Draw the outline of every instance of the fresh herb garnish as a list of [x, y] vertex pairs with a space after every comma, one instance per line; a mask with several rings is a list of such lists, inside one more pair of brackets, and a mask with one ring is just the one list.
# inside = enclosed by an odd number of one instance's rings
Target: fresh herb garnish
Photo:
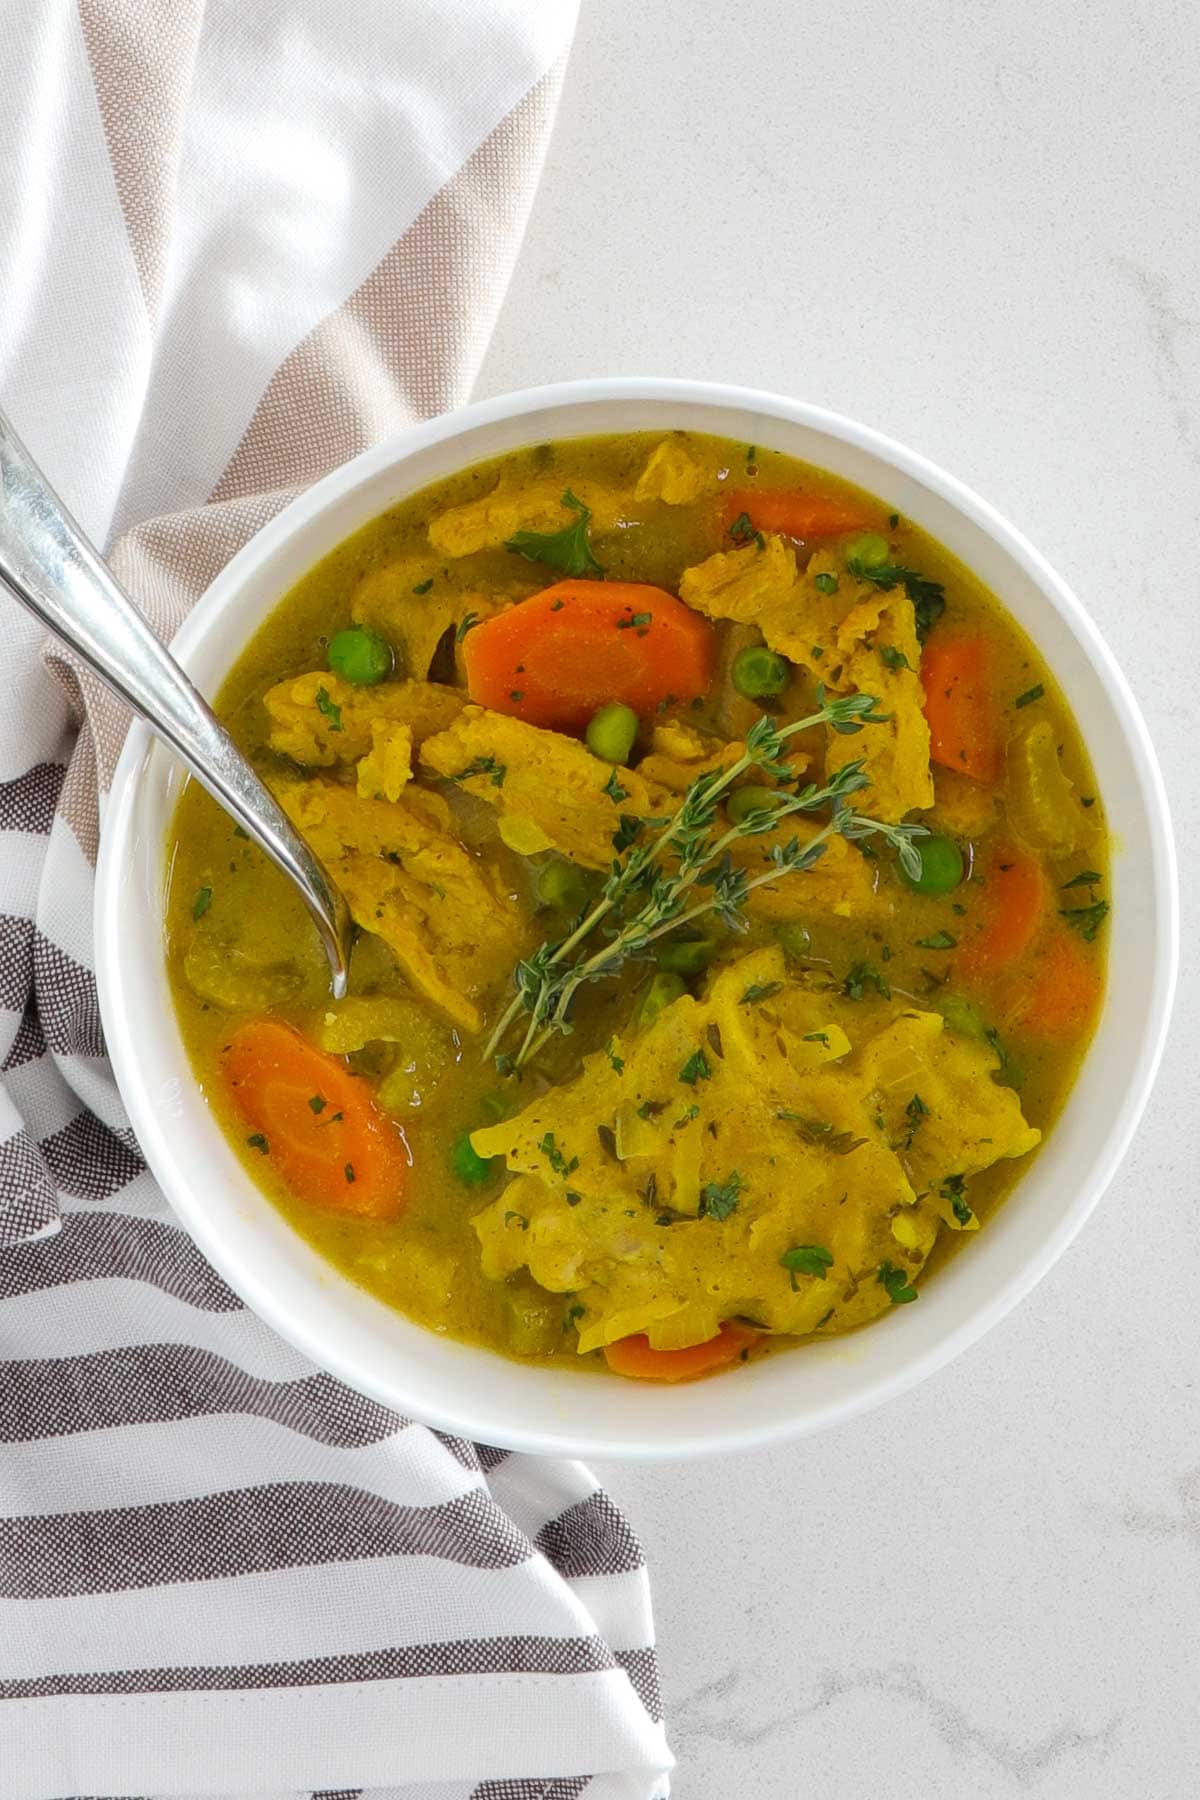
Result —
[[1061, 909], [1059, 915], [1088, 942], [1094, 941], [1102, 923], [1110, 911], [1109, 903], [1105, 900], [1101, 899], [1086, 907]]
[[578, 1191], [567, 1189], [564, 1197], [568, 1206], [573, 1207], [581, 1203], [583, 1196]]
[[1099, 872], [1088, 869], [1084, 869], [1062, 885], [1062, 892], [1080, 886], [1093, 886], [1100, 882], [1102, 877]]
[[906, 1272], [886, 1261], [880, 1263], [877, 1273], [877, 1281], [885, 1288], [891, 1305], [905, 1304], [918, 1299], [917, 1290], [910, 1285]]
[[628, 791], [621, 786], [614, 767], [601, 791], [611, 799], [615, 804], [619, 804], [628, 797]]
[[475, 626], [481, 622], [479, 613], [470, 610], [464, 614], [456, 629], [455, 636], [455, 643], [461, 645], [469, 631]]
[[603, 576], [604, 570], [592, 553], [588, 529], [592, 514], [588, 507], [568, 489], [562, 495], [561, 504], [579, 516], [556, 533], [543, 533], [530, 530], [520, 530], [504, 544], [507, 551], [560, 570], [566, 575], [575, 578]]
[[617, 832], [613, 834], [612, 841], [613, 847], [619, 855], [637, 841], [642, 831], [643, 821], [633, 815], [621, 815]]
[[1021, 709], [1043, 698], [1045, 692], [1043, 684], [1038, 683], [1017, 696], [1013, 704], [1016, 709]]
[[497, 762], [492, 755], [484, 755], [476, 758], [467, 766], [449, 778], [458, 784], [472, 778], [485, 775], [490, 776], [492, 785], [498, 788], [503, 786], [507, 771], [506, 765]]
[[896, 646], [889, 644], [881, 644], [877, 646], [878, 653], [885, 666], [892, 671], [902, 669], [912, 669], [906, 654]]
[[357, 1178], [353, 1164], [348, 1162], [344, 1166], [343, 1174], [347, 1184], [353, 1184]]
[[647, 1120], [656, 1117], [666, 1110], [666, 1103], [646, 1098], [637, 1108], [637, 1114], [640, 1119]]
[[[520, 1069], [553, 1033], [571, 1030], [571, 1005], [581, 985], [614, 976], [631, 957], [641, 957], [656, 939], [711, 914], [736, 931], [743, 928], [742, 912], [749, 894], [758, 887], [812, 867], [836, 834], [856, 843], [878, 834], [893, 846], [903, 867], [917, 880], [922, 866], [913, 840], [925, 835], [924, 826], [884, 823], [850, 810], [849, 797], [869, 784], [860, 760], [845, 763], [821, 786], [811, 783], [781, 799], [771, 812], [752, 812], [743, 820], [728, 823], [718, 803], [724, 791], [751, 767], [775, 778], [795, 778], [795, 770], [783, 759], [786, 740], [821, 723], [850, 734], [880, 720], [875, 697], [859, 693], [830, 698], [818, 685], [819, 712], [781, 726], [764, 714], [746, 735], [743, 753], [735, 762], [695, 777], [672, 817], [622, 829], [615, 841], [624, 852], [612, 864], [599, 898], [566, 938], [546, 943], [514, 968], [515, 994], [494, 1027], [484, 1054], [493, 1056], [522, 1011], [530, 1015], [512, 1066]], [[806, 843], [798, 837], [773, 844], [758, 875], [734, 864], [730, 847], [740, 839], [775, 830], [789, 813], [813, 813], [827, 807], [831, 815]], [[583, 950], [584, 941], [614, 911], [618, 916], [601, 949]]]
[[782, 990], [784, 984], [780, 981], [776, 980], [765, 983], [753, 983], [748, 986], [741, 996], [739, 1004], [744, 1005], [755, 1004], [772, 997]]
[[564, 1332], [585, 1314], [585, 1307], [579, 1303], [574, 1303], [565, 1313], [563, 1326]]
[[309, 1108], [314, 1115], [318, 1115], [325, 1110], [327, 1103], [324, 1097], [318, 1094], [314, 1094], [309, 1098], [308, 1103]]
[[572, 1157], [569, 1161], [563, 1151], [556, 1145], [554, 1132], [547, 1131], [544, 1135], [538, 1147], [546, 1157], [553, 1172], [564, 1178], [570, 1175], [579, 1165], [578, 1156]]
[[693, 1087], [699, 1079], [710, 1079], [712, 1071], [703, 1049], [696, 1049], [678, 1072], [678, 1080]]
[[256, 1132], [246, 1138], [247, 1145], [256, 1149], [263, 1155], [269, 1154], [269, 1145], [267, 1137], [262, 1132]]
[[718, 1221], [726, 1220], [737, 1207], [739, 1195], [743, 1190], [742, 1180], [738, 1171], [732, 1171], [724, 1183], [708, 1182], [700, 1189], [699, 1216], [710, 1217]]
[[623, 1058], [614, 1052], [613, 1045], [614, 1040], [610, 1039], [604, 1049], [613, 1071], [619, 1074], [624, 1073], [625, 1063]]
[[883, 999], [891, 999], [891, 989], [885, 977], [869, 963], [859, 961], [852, 965], [843, 983], [843, 993], [848, 998], [855, 1001], [862, 999], [867, 988], [872, 986]]
[[737, 545], [742, 546], [754, 541], [761, 550], [765, 547], [765, 541], [761, 532], [756, 530], [747, 512], [743, 511], [729, 526], [729, 534]]
[[864, 1138], [856, 1137], [849, 1131], [836, 1131], [833, 1122], [808, 1118], [784, 1108], [775, 1115], [779, 1120], [795, 1124], [802, 1140], [811, 1146], [820, 1148], [834, 1155], [844, 1156], [850, 1154], [868, 1141]]
[[932, 934], [914, 941], [914, 946], [932, 950], [949, 950], [957, 947], [957, 939], [951, 934], [943, 929]]
[[529, 1226], [529, 1221], [527, 1217], [511, 1209], [505, 1212], [504, 1217], [504, 1222], [506, 1226], [515, 1221], [520, 1229], [524, 1230], [528, 1230]]
[[700, 1115], [700, 1108], [698, 1104], [692, 1103], [687, 1107], [682, 1115], [673, 1122], [672, 1130], [681, 1129]]
[[914, 1093], [904, 1110], [909, 1123], [907, 1134], [902, 1147], [906, 1149], [910, 1148], [923, 1120], [929, 1116], [929, 1109], [919, 1094]]
[[965, 1176], [959, 1173], [946, 1176], [939, 1187], [939, 1195], [950, 1203], [956, 1221], [961, 1225], [968, 1225], [974, 1216], [971, 1208], [965, 1198]]
[[999, 1067], [1001, 1071], [1007, 1067], [1008, 1057], [1006, 1050], [995, 1027], [986, 1027], [983, 1034], [985, 1039], [991, 1046], [999, 1061]]
[[801, 1041], [804, 1042], [818, 1042], [828, 1048], [830, 1040], [828, 1034], [823, 1031], [818, 1030], [803, 1035]]
[[622, 618], [617, 621], [617, 629], [644, 629], [651, 624], [653, 616], [651, 612], [644, 611], [633, 613], [627, 618]]
[[212, 902], [213, 892], [211, 885], [205, 884], [198, 889], [194, 898], [192, 908], [192, 916], [194, 921], [198, 921], [208, 910]]
[[887, 592], [901, 584], [914, 607], [917, 637], [922, 643], [945, 608], [944, 586], [900, 565], [885, 563], [872, 566], [859, 557], [852, 555], [847, 560], [847, 566], [853, 575]]
[[434, 578], [430, 577], [424, 581], [413, 586], [411, 591], [415, 595], [423, 595], [429, 592], [433, 585]]
[[249, 841], [250, 834], [239, 824], [234, 823], [232, 834], [236, 837]]
[[800, 1245], [789, 1249], [780, 1258], [780, 1264], [790, 1272], [792, 1291], [799, 1291], [799, 1285], [795, 1278], [798, 1273], [823, 1280], [827, 1278], [827, 1270], [833, 1266], [834, 1259], [830, 1250], [818, 1245]]
[[327, 719], [330, 731], [342, 731], [342, 707], [332, 701], [326, 688], [322, 685], [318, 687], [315, 697], [315, 702], [319, 712]]
[[820, 572], [814, 578], [814, 586], [821, 592], [828, 595], [837, 592], [839, 586], [838, 577], [830, 572]]

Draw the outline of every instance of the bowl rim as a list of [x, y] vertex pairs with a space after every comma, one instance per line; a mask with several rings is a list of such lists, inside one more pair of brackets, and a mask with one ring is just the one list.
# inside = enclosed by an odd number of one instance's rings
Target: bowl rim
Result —
[[[131, 851], [134, 810], [152, 736], [144, 722], [134, 720], [117, 765], [105, 810], [96, 875], [94, 911], [96, 973], [102, 1023], [117, 1084], [148, 1166], [176, 1214], [204, 1254], [252, 1310], [295, 1347], [353, 1388], [436, 1428], [534, 1453], [602, 1456], [619, 1460], [680, 1460], [756, 1448], [853, 1418], [909, 1390], [965, 1351], [1027, 1296], [1067, 1248], [1107, 1189], [1134, 1136], [1161, 1063], [1179, 971], [1179, 903], [1177, 861], [1166, 788], [1149, 733], [1128, 681], [1081, 601], [1023, 533], [965, 483], [889, 435], [828, 409], [765, 390], [682, 378], [615, 376], [554, 383], [493, 396], [416, 424], [367, 449], [298, 494], [230, 559], [192, 609], [170, 647], [185, 665], [211, 614], [248, 583], [305, 524], [332, 503], [421, 451], [475, 429], [546, 410], [624, 400], [741, 409], [819, 432], [882, 461], [925, 487], [1006, 552], [1059, 614], [1093, 666], [1115, 711], [1139, 782], [1153, 861], [1155, 955], [1135, 1073], [1110, 1111], [1103, 1143], [1060, 1218], [990, 1298], [920, 1352], [797, 1418], [786, 1412], [770, 1423], [724, 1426], [714, 1435], [697, 1430], [666, 1443], [636, 1428], [621, 1442], [589, 1437], [587, 1430], [511, 1427], [488, 1420], [486, 1403], [454, 1413], [426, 1406], [325, 1341], [270, 1288], [227, 1255], [225, 1245], [174, 1159], [165, 1122], [151, 1100], [139, 1055], [134, 1018], [122, 999], [121, 876]], [[496, 1353], [471, 1345], [490, 1360]]]

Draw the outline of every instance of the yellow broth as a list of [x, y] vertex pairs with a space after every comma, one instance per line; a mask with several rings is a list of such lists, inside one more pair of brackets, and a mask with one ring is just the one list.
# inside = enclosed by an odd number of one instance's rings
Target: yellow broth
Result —
[[[869, 970], [853, 1015], [882, 1026], [906, 1007], [934, 1013], [962, 998], [986, 1020], [1007, 1061], [997, 1078], [1016, 1088], [1025, 1121], [1046, 1132], [1068, 1095], [1093, 1026], [1103, 964], [1108, 863], [1103, 811], [1084, 743], [1050, 669], [991, 592], [922, 529], [827, 473], [770, 450], [693, 435], [679, 440], [704, 489], [692, 503], [632, 496], [660, 437], [642, 433], [542, 445], [467, 469], [408, 498], [329, 553], [281, 602], [240, 655], [215, 702], [238, 743], [271, 783], [307, 774], [274, 747], [264, 695], [289, 678], [326, 668], [330, 639], [353, 624], [356, 597], [384, 592], [401, 616], [444, 605], [460, 623], [481, 592], [494, 605], [518, 604], [557, 581], [561, 573], [495, 544], [454, 557], [430, 545], [429, 523], [497, 488], [606, 492], [622, 497], [620, 516], [607, 526], [593, 516], [589, 542], [608, 579], [652, 583], [675, 595], [683, 572], [737, 546], [722, 504], [727, 490], [793, 490], [846, 503], [887, 539], [889, 561], [944, 587], [945, 611], [930, 634], [978, 634], [988, 643], [988, 682], [1004, 739], [1046, 720], [1072, 797], [1075, 842], [1068, 853], [1036, 852], [1048, 895], [1042, 937], [1000, 974], [963, 984], [954, 968], [986, 905], [988, 856], [1012, 834], [1008, 777], [983, 790], [958, 777], [959, 801], [988, 819], [956, 831], [968, 878], [942, 897], [911, 892], [886, 844], [865, 846], [871, 879], [886, 905], [875, 916], [839, 917], [815, 905], [797, 929], [756, 917], [744, 937], [719, 927], [716, 972], [747, 952], [788, 939], [790, 979], [844, 996], [862, 964]], [[382, 1221], [321, 1209], [289, 1191], [231, 1099], [221, 1055], [241, 1023], [265, 1013], [312, 1037], [336, 1022], [322, 957], [303, 909], [285, 881], [194, 783], [185, 788], [173, 821], [168, 857], [167, 954], [177, 1013], [201, 1091], [248, 1170], [298, 1231], [347, 1276], [430, 1328], [512, 1355], [590, 1368], [600, 1355], [579, 1353], [575, 1295], [542, 1286], [523, 1268], [488, 1279], [473, 1220], [503, 1192], [510, 1176], [496, 1160], [481, 1185], [461, 1181], [452, 1168], [455, 1143], [496, 1116], [488, 1107], [506, 1083], [480, 1049], [511, 992], [510, 965], [564, 930], [561, 917], [538, 900], [537, 877], [553, 854], [522, 855], [501, 840], [489, 801], [417, 768], [417, 780], [450, 806], [454, 833], [511, 903], [516, 921], [507, 968], [478, 997], [488, 1025], [478, 1035], [465, 1031], [415, 994], [394, 953], [368, 929], [360, 932], [352, 962], [350, 995], [404, 1001], [411, 1024], [403, 1042], [369, 1041], [349, 1055], [349, 1066], [377, 1085], [403, 1131], [411, 1164], [402, 1216]], [[571, 1035], [554, 1039], [505, 1105], [510, 1113], [578, 1074], [582, 1057], [626, 1037], [655, 965], [633, 960], [615, 978], [581, 990]], [[1025, 1030], [1014, 1009], [1031, 957], [1049, 932], [1063, 932], [1096, 972], [1095, 993], [1068, 1031]], [[746, 626], [715, 621], [719, 676], [699, 704], [669, 706], [641, 724], [635, 768], [653, 727], [677, 718], [715, 739], [738, 738], [761, 709], [735, 694], [728, 679], [729, 644]], [[1027, 1166], [1026, 1154], [979, 1171], [969, 1182], [970, 1207], [982, 1226]], [[796, 671], [773, 716], [781, 726], [817, 705], [813, 674]], [[791, 541], [802, 572], [813, 553], [843, 557], [856, 532]], [[432, 674], [461, 686], [461, 645], [456, 664], [453, 624], [432, 658]], [[943, 1228], [922, 1272], [927, 1275], [969, 1235]], [[1098, 903], [1088, 936], [1055, 914]], [[822, 732], [792, 741], [809, 752], [819, 779]], [[833, 1330], [863, 1322], [850, 1308]], [[1096, 879], [1065, 888], [1082, 870]]]

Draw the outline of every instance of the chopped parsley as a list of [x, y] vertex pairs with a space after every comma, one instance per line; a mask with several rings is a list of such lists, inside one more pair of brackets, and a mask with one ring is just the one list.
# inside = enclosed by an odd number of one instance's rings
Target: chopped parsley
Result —
[[1043, 698], [1045, 691], [1043, 684], [1038, 683], [1017, 696], [1013, 704], [1016, 709], [1021, 709]]
[[678, 1073], [678, 1080], [693, 1087], [698, 1080], [711, 1078], [712, 1070], [703, 1049], [697, 1049], [687, 1060]]
[[504, 1222], [506, 1226], [515, 1221], [520, 1229], [528, 1231], [529, 1221], [527, 1217], [511, 1209], [505, 1212], [504, 1218]]
[[830, 572], [820, 572], [814, 578], [814, 585], [818, 591], [828, 595], [838, 591], [839, 584], [837, 575]]
[[827, 1278], [827, 1272], [834, 1262], [833, 1254], [821, 1245], [798, 1245], [787, 1250], [780, 1258], [780, 1264], [790, 1272], [792, 1289], [798, 1292], [797, 1273], [823, 1280]]
[[612, 1068], [618, 1074], [623, 1073], [625, 1066], [624, 1059], [613, 1051], [613, 1041], [611, 1038], [606, 1046], [605, 1052]]
[[902, 669], [911, 669], [906, 654], [896, 646], [889, 644], [881, 644], [877, 646], [878, 653], [886, 668], [892, 671]]
[[247, 1145], [256, 1149], [263, 1155], [269, 1154], [269, 1145], [267, 1137], [262, 1132], [256, 1132], [246, 1138]]
[[324, 1111], [327, 1105], [327, 1102], [324, 1097], [318, 1094], [314, 1094], [309, 1098], [308, 1103], [309, 1109], [314, 1115], [318, 1115]]
[[843, 992], [847, 998], [856, 1001], [862, 999], [867, 988], [872, 986], [883, 999], [891, 999], [890, 986], [884, 976], [869, 963], [859, 961], [852, 965], [843, 983]]
[[951, 934], [943, 929], [932, 934], [914, 941], [914, 946], [932, 950], [949, 950], [957, 947], [957, 939]]
[[828, 1048], [830, 1040], [826, 1032], [818, 1030], [802, 1035], [801, 1042], [818, 1042]]
[[1102, 878], [1099, 872], [1085, 868], [1061, 886], [1064, 891], [1081, 886], [1092, 886], [1100, 882]]
[[914, 607], [917, 637], [922, 642], [945, 610], [944, 588], [942, 584], [923, 577], [918, 573], [903, 566], [887, 563], [872, 566], [853, 555], [847, 559], [847, 566], [853, 575], [887, 592], [901, 584]]
[[618, 619], [617, 624], [617, 629], [644, 629], [651, 624], [653, 615], [650, 611], [632, 613], [629, 617]]
[[949, 1202], [955, 1219], [959, 1224], [964, 1226], [970, 1223], [974, 1216], [971, 1208], [965, 1198], [965, 1177], [960, 1173], [946, 1176], [938, 1189], [940, 1196]]
[[419, 596], [427, 593], [432, 589], [434, 577], [430, 577], [424, 581], [413, 586], [412, 593]]
[[578, 1156], [572, 1157], [569, 1161], [563, 1151], [556, 1145], [554, 1133], [549, 1131], [544, 1134], [538, 1148], [546, 1157], [553, 1172], [564, 1178], [570, 1175], [579, 1165]]
[[233, 836], [249, 841], [250, 834], [239, 824], [235, 823], [233, 827]]
[[1000, 1071], [1007, 1067], [1008, 1057], [1006, 1050], [995, 1027], [986, 1027], [983, 1034], [985, 1039], [991, 1046], [998, 1059]]
[[637, 1116], [645, 1121], [658, 1116], [666, 1109], [666, 1103], [646, 1098], [637, 1108]]
[[887, 1261], [880, 1263], [877, 1273], [877, 1281], [885, 1288], [891, 1305], [905, 1304], [914, 1301], [918, 1298], [917, 1290], [910, 1285], [906, 1272]]
[[568, 1206], [573, 1207], [581, 1203], [583, 1196], [578, 1191], [567, 1189], [565, 1192], [565, 1199]]
[[699, 1116], [700, 1109], [698, 1104], [692, 1103], [687, 1107], [682, 1115], [673, 1122], [672, 1130], [680, 1129]]
[[605, 572], [592, 553], [588, 529], [592, 511], [567, 488], [561, 498], [562, 506], [575, 512], [578, 517], [557, 532], [543, 533], [530, 530], [520, 530], [504, 544], [507, 550], [528, 560], [558, 569], [568, 577], [600, 577]]
[[319, 712], [328, 720], [330, 732], [342, 730], [341, 706], [332, 701], [326, 688], [322, 684], [316, 691], [315, 702]]
[[776, 980], [765, 983], [754, 983], [747, 987], [740, 999], [739, 1004], [744, 1005], [756, 1004], [773, 996], [783, 989], [783, 982]]
[[198, 889], [193, 901], [192, 910], [193, 921], [198, 921], [208, 910], [212, 902], [213, 892], [211, 885], [205, 884]]
[[642, 830], [642, 821], [633, 815], [621, 815], [617, 832], [612, 835], [612, 847], [619, 854], [636, 842]]
[[889, 529], [896, 530], [899, 525], [899, 514], [894, 512], [889, 515]]
[[472, 609], [464, 614], [456, 629], [455, 636], [455, 644], [461, 644], [470, 630], [476, 625], [480, 623], [480, 615]]
[[744, 546], [751, 542], [756, 542], [760, 550], [765, 548], [765, 541], [761, 532], [756, 530], [747, 512], [743, 511], [729, 526], [729, 534], [737, 545]]
[[509, 699], [515, 702], [521, 702], [524, 698], [524, 692], [521, 690], [509, 690]]
[[565, 1313], [563, 1327], [564, 1331], [568, 1329], [579, 1319], [584, 1316], [585, 1308], [581, 1303], [574, 1303]]
[[490, 776], [492, 785], [498, 788], [503, 786], [507, 771], [506, 765], [499, 763], [490, 755], [485, 755], [476, 758], [467, 766], [449, 778], [458, 784], [472, 778], [486, 775]]
[[906, 1116], [909, 1122], [907, 1134], [903, 1146], [904, 1150], [910, 1148], [917, 1132], [924, 1119], [928, 1117], [930, 1110], [919, 1094], [914, 1093], [905, 1109]]
[[628, 797], [628, 791], [621, 786], [614, 767], [601, 791], [611, 799], [615, 804], [619, 804]]
[[1060, 916], [1088, 942], [1093, 942], [1103, 922], [1110, 910], [1109, 902], [1101, 899], [1085, 907], [1064, 909], [1060, 909]]
[[719, 1222], [728, 1218], [737, 1207], [739, 1196], [743, 1189], [742, 1179], [737, 1171], [732, 1171], [724, 1183], [708, 1182], [701, 1188], [699, 1208], [700, 1216], [713, 1218]]

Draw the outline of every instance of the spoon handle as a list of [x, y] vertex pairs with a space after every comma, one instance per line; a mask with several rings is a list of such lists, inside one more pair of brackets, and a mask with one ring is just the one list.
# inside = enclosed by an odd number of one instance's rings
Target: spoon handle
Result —
[[73, 649], [95, 674], [175, 751], [195, 777], [265, 851], [298, 888], [313, 919], [330, 963], [333, 996], [345, 994], [351, 925], [344, 899], [186, 674], [157, 637], [63, 505], [0, 410], [0, 583], [51, 631]]

